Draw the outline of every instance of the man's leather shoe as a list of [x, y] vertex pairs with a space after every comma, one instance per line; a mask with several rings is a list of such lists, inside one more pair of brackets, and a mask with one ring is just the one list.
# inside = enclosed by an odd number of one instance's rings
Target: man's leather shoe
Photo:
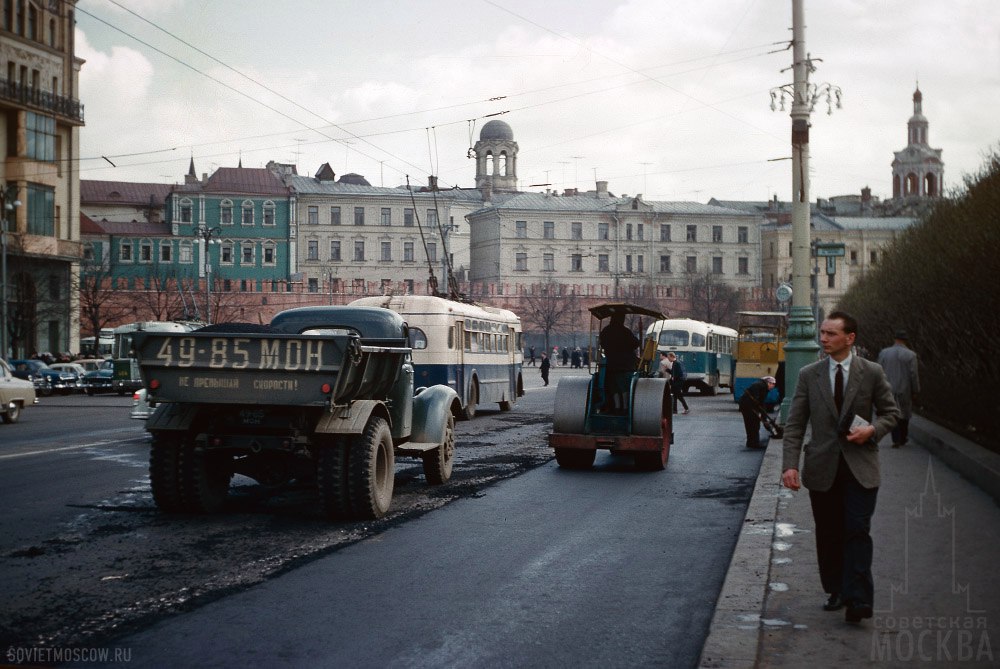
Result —
[[845, 622], [852, 623], [859, 623], [863, 619], [871, 618], [873, 614], [871, 606], [860, 604], [848, 604], [845, 613]]
[[840, 609], [845, 605], [839, 593], [831, 593], [827, 601], [823, 606], [823, 611], [835, 611]]

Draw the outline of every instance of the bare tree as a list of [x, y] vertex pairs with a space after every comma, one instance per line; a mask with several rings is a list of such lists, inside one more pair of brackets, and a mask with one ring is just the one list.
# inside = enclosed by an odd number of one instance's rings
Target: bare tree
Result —
[[520, 301], [522, 306], [520, 312], [526, 323], [524, 330], [543, 333], [545, 350], [550, 350], [551, 334], [572, 331], [579, 326], [581, 302], [576, 293], [567, 286], [550, 279], [544, 283], [536, 285], [522, 293]]
[[101, 330], [124, 321], [130, 313], [127, 300], [123, 299], [121, 293], [114, 290], [113, 278], [107, 266], [96, 261], [84, 261], [80, 276], [71, 278], [71, 284], [79, 293], [81, 320], [84, 332], [96, 338], [100, 336]]
[[687, 290], [691, 308], [691, 317], [699, 320], [722, 325], [735, 323], [737, 312], [741, 309], [742, 301], [742, 296], [739, 290], [719, 280], [718, 276], [710, 272], [704, 274], [692, 276], [687, 283]]

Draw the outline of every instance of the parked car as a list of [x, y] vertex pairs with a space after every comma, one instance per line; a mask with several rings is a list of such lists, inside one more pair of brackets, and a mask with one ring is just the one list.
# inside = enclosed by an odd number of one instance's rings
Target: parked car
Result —
[[4, 360], [0, 358], [0, 418], [5, 423], [13, 423], [17, 421], [23, 408], [30, 405], [37, 404], [38, 401], [33, 383], [14, 376], [11, 369]]
[[148, 402], [146, 388], [142, 388], [134, 392], [132, 399], [132, 407], [130, 413], [130, 418], [137, 419], [146, 420], [153, 414], [154, 409]]
[[78, 364], [82, 366], [86, 372], [96, 371], [108, 360], [104, 358], [90, 358], [86, 359], [79, 359], [74, 361], [74, 364]]
[[[39, 360], [11, 360], [9, 364], [12, 372], [15, 377], [32, 382], [37, 394], [43, 396], [48, 396], [52, 394], [53, 390], [52, 384], [53, 380], [52, 374], [46, 373], [49, 369], [47, 364]], [[58, 371], [54, 374], [58, 375]]]
[[73, 379], [72, 392], [81, 392], [84, 390], [83, 385], [83, 378], [86, 373], [85, 367], [75, 362], [67, 363], [52, 363], [49, 368], [62, 372], [66, 372], [73, 375]]
[[112, 392], [113, 372], [113, 365], [111, 360], [104, 360], [98, 369], [85, 373], [83, 381], [83, 388], [87, 395], [93, 395], [97, 393], [108, 392]]

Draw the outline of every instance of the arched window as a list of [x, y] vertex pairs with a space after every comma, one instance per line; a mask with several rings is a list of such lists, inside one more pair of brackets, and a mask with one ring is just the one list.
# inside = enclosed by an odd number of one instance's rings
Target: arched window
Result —
[[916, 174], [911, 173], [906, 176], [905, 189], [905, 195], [910, 196], [918, 194], [919, 180]]
[[268, 200], [263, 203], [263, 225], [268, 226], [273, 226], [276, 224], [275, 217], [276, 204], [272, 201]]
[[153, 245], [151, 239], [140, 239], [139, 252], [139, 261], [143, 263], [149, 263], [153, 261]]
[[250, 226], [254, 225], [254, 204], [250, 199], [242, 201], [242, 217], [241, 221], [243, 226]]
[[506, 152], [500, 152], [499, 157], [497, 173], [502, 176], [508, 176], [508, 162]]
[[486, 156], [486, 171], [487, 175], [494, 175], [494, 157], [491, 151], [487, 151]]
[[181, 240], [179, 244], [179, 263], [184, 264], [191, 264], [193, 260], [192, 242], [189, 240]]
[[936, 197], [938, 194], [938, 187], [936, 175], [933, 173], [928, 173], [924, 179], [924, 194], [930, 197]]
[[193, 220], [193, 201], [189, 198], [182, 198], [179, 204], [180, 222], [185, 223], [191, 223]]
[[220, 204], [220, 225], [233, 225], [233, 202], [229, 199], [223, 199]]

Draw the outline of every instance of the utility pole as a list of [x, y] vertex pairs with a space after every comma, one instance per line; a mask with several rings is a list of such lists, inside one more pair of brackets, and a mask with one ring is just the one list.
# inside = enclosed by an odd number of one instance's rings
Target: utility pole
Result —
[[0, 358], [6, 359], [10, 353], [9, 344], [8, 301], [9, 297], [7, 263], [8, 232], [9, 218], [22, 203], [17, 199], [18, 189], [17, 185], [12, 183], [0, 189], [0, 231], [0, 246], [2, 246], [2, 263], [0, 263], [0, 304]]
[[799, 369], [816, 360], [819, 349], [816, 339], [817, 325], [810, 306], [810, 234], [809, 143], [810, 114], [818, 100], [825, 96], [828, 107], [828, 114], [832, 114], [833, 100], [840, 108], [841, 88], [825, 83], [818, 86], [809, 83], [809, 74], [815, 70], [814, 61], [805, 50], [805, 26], [803, 0], [792, 0], [792, 18], [793, 84], [781, 86], [771, 90], [771, 107], [774, 111], [776, 100], [780, 100], [780, 107], [783, 111], [786, 97], [791, 97], [792, 191], [792, 303], [789, 319], [788, 340], [785, 349], [785, 396], [781, 409], [781, 421], [786, 419], [796, 389]]
[[[204, 264], [204, 269], [206, 282], [205, 293], [206, 310], [205, 314], [206, 322], [212, 324], [211, 298], [212, 269], [210, 257], [210, 246], [213, 242], [213, 238], [221, 237], [223, 230], [219, 227], [210, 227], [202, 224], [194, 228], [193, 232], [195, 236], [199, 237], [203, 240]], [[216, 238], [214, 243], [219, 243]]]

